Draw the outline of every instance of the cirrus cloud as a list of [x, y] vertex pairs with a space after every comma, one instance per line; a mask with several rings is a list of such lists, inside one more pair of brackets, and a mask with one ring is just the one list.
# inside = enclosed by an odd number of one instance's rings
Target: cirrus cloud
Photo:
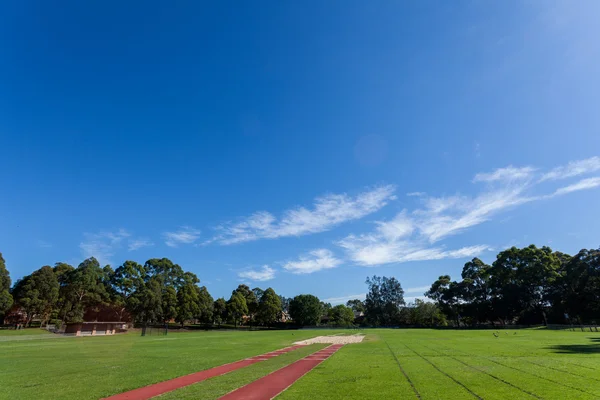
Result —
[[299, 260], [286, 262], [283, 266], [284, 269], [295, 274], [308, 274], [325, 269], [335, 268], [343, 262], [336, 258], [330, 250], [324, 249], [317, 249], [312, 251], [307, 255], [300, 256]]
[[248, 270], [242, 271], [238, 273], [238, 277], [242, 279], [246, 279], [252, 281], [266, 281], [274, 279], [275, 275], [275, 270], [267, 265], [264, 265], [261, 269], [257, 270], [250, 269]]
[[315, 199], [313, 208], [298, 207], [285, 211], [280, 219], [266, 211], [259, 211], [235, 223], [226, 223], [217, 227], [218, 235], [206, 243], [215, 242], [226, 245], [263, 239], [270, 239], [293, 236], [299, 236], [326, 231], [344, 222], [356, 220], [379, 210], [397, 197], [394, 196], [395, 186], [389, 185], [376, 187], [363, 192], [353, 197], [346, 194], [329, 194]]

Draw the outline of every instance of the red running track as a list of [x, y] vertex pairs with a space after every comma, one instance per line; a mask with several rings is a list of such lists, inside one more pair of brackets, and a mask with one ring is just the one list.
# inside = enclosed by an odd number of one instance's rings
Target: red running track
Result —
[[290, 386], [296, 381], [315, 367], [328, 358], [343, 346], [342, 344], [336, 344], [327, 347], [268, 375], [236, 390], [220, 398], [220, 400], [268, 400], [272, 399]]
[[210, 378], [228, 373], [236, 370], [289, 352], [304, 346], [302, 345], [296, 345], [268, 353], [238, 361], [195, 373], [176, 378], [119, 394], [105, 398], [105, 400], [146, 400], [151, 398], [180, 388], [186, 386], [203, 381]]

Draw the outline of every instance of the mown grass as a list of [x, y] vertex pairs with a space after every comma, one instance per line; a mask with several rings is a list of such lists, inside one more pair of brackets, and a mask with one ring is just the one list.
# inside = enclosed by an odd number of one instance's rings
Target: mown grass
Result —
[[288, 331], [252, 332], [210, 331], [206, 332], [172, 333], [165, 337], [157, 336], [142, 337], [137, 334], [132, 334], [98, 337], [22, 340], [0, 341], [0, 399], [30, 399], [49, 398], [72, 399], [96, 399], [213, 367], [285, 347], [296, 341], [322, 334], [332, 334], [340, 331]]
[[[489, 331], [384, 330], [373, 330], [364, 344], [346, 346], [279, 396], [278, 400], [304, 399], [310, 393], [313, 398], [334, 399], [356, 399], [363, 398], [386, 399], [393, 398], [442, 399], [600, 399], [600, 335], [596, 333], [543, 330], [500, 331], [498, 339]], [[378, 358], [383, 373], [372, 373], [366, 361], [372, 356]], [[392, 365], [385, 356], [383, 349], [398, 359], [398, 364]], [[399, 372], [393, 376], [391, 371], [393, 366]], [[414, 388], [410, 393], [407, 389], [411, 382]]]
[[0, 336], [17, 336], [38, 335], [53, 335], [47, 331], [43, 329], [37, 328], [28, 328], [26, 329], [15, 330], [13, 329], [0, 329]]
[[[541, 329], [500, 332], [498, 339], [489, 331], [413, 330], [378, 330], [366, 330], [367, 335], [364, 343], [348, 345], [306, 375], [277, 398], [282, 400], [305, 399], [412, 399], [600, 399], [600, 334], [588, 332], [552, 331]], [[22, 340], [17, 336], [0, 341], [0, 399], [28, 399], [49, 398], [72, 399], [96, 399], [285, 347], [296, 341], [316, 336], [349, 332], [345, 331], [308, 331], [233, 332], [206, 332], [172, 333], [165, 337], [158, 336], [142, 337], [137, 334], [102, 337]], [[213, 399], [266, 375], [322, 347], [318, 345], [307, 347], [165, 395], [166, 399], [192, 398]]]

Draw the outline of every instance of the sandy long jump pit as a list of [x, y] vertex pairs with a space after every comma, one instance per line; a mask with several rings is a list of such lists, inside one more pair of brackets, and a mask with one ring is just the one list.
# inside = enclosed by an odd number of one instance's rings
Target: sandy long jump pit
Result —
[[317, 343], [326, 344], [346, 344], [359, 343], [363, 341], [365, 335], [353, 335], [341, 336], [335, 335], [337, 336], [320, 336], [306, 340], [300, 341], [293, 343], [296, 345], [302, 345], [319, 344]]

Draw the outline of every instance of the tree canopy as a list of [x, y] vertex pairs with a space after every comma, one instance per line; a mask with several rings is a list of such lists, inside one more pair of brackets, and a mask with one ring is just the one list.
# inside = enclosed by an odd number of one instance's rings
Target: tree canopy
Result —
[[392, 325], [397, 324], [401, 306], [405, 304], [403, 296], [404, 292], [399, 281], [393, 277], [390, 278], [374, 276], [370, 278], [367, 278], [366, 282], [369, 288], [366, 296], [365, 307], [367, 320], [373, 325], [378, 326]]
[[272, 324], [277, 321], [281, 313], [282, 308], [280, 299], [273, 289], [269, 287], [265, 290], [260, 298], [258, 309], [258, 321], [263, 324], [268, 326]]
[[337, 326], [348, 326], [353, 324], [354, 318], [354, 314], [353, 310], [349, 307], [348, 307], [341, 304], [334, 307], [332, 307], [329, 311], [330, 324]]
[[3, 316], [5, 311], [7, 311], [13, 304], [13, 298], [10, 292], [11, 286], [11, 281], [9, 273], [5, 265], [5, 260], [0, 252], [0, 316]]
[[291, 317], [298, 325], [305, 326], [312, 326], [316, 325], [320, 322], [323, 311], [323, 307], [320, 301], [316, 296], [308, 294], [303, 294], [295, 297], [291, 300], [289, 307], [289, 312]]

